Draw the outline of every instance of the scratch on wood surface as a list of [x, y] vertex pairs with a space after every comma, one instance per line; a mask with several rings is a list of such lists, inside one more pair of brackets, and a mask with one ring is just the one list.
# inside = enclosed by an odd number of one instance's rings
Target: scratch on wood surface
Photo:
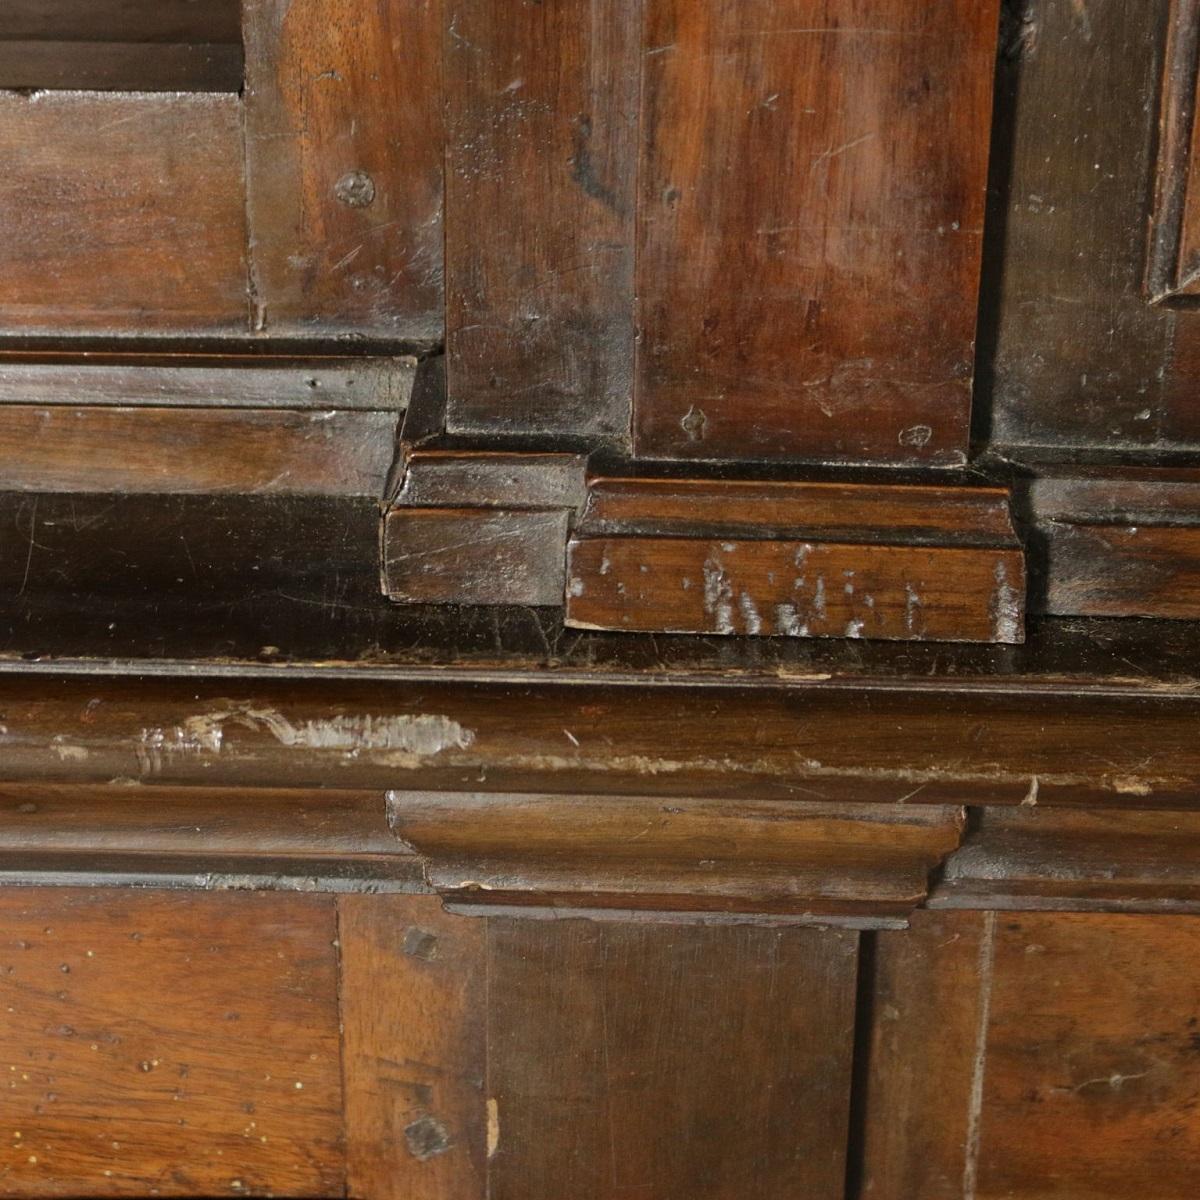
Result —
[[987, 1042], [994, 968], [996, 912], [986, 912], [983, 919], [983, 933], [980, 941], [978, 971], [979, 987], [979, 1011], [973, 1060], [973, 1071], [969, 1103], [968, 1124], [963, 1174], [963, 1200], [976, 1200], [978, 1165], [981, 1135], [983, 1091], [987, 1052]]
[[868, 132], [837, 147], [829, 147], [814, 159], [810, 169], [814, 170], [823, 163], [837, 158], [851, 150], [873, 139], [878, 135], [874, 132]]

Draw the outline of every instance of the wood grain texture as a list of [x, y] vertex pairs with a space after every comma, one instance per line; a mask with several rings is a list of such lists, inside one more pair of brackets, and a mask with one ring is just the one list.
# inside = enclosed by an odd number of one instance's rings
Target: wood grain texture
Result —
[[11, 41], [0, 38], [0, 89], [59, 89], [185, 92], [238, 92], [242, 86], [243, 54], [240, 44], [157, 43], [108, 41], [88, 42]]
[[997, 0], [913, 4], [905, 0], [858, 0], [850, 5], [822, 0], [649, 0], [647, 5], [638, 272], [639, 322], [635, 446], [645, 456], [955, 464], [965, 461], [997, 11]]
[[1030, 557], [1035, 569], [1030, 604], [1037, 610], [1057, 614], [1095, 616], [1147, 616], [1179, 619], [1200, 616], [1200, 472], [1192, 468], [1156, 468], [1100, 467], [1072, 470], [1052, 467], [1035, 468], [1035, 477], [1023, 487], [1023, 503], [1034, 526], [1037, 552]]
[[284, 409], [140, 408], [1, 405], [0, 410], [0, 471], [9, 490], [75, 492], [129, 491], [166, 493], [261, 492], [381, 496], [392, 456], [398, 414], [383, 412], [296, 411]]
[[334, 912], [330, 898], [241, 893], [198, 897], [178, 894], [46, 889], [1, 890], [0, 1009], [8, 1085], [0, 1090], [0, 1193], [13, 1196], [246, 1195], [328, 1196], [341, 1194], [344, 1184]]
[[981, 435], [1007, 446], [1155, 450], [1200, 446], [1200, 408], [1193, 402], [1200, 373], [1200, 312], [1152, 303], [1147, 288], [1147, 235], [1154, 202], [1154, 163], [1167, 51], [1173, 12], [1183, 17], [1192, 7], [1169, 0], [1079, 5], [1070, 0], [1023, 0], [1013, 6], [999, 73], [996, 199], [989, 217], [994, 234], [981, 329]]
[[479, 906], [524, 906], [557, 914], [568, 909], [614, 909], [701, 913], [787, 914], [800, 919], [847, 918], [869, 925], [902, 921], [924, 897], [930, 874], [959, 843], [964, 820], [961, 808], [815, 804], [801, 801], [664, 803], [660, 798], [415, 793], [389, 792], [389, 820], [399, 839], [426, 859], [427, 878], [445, 897]]
[[994, 916], [987, 913], [915, 913], [906, 932], [876, 934], [868, 969], [869, 1037], [860, 1069], [863, 1082], [861, 1159], [852, 1170], [854, 1184], [848, 1194], [855, 1200], [963, 1200], [971, 1195], [971, 1177], [966, 1169], [977, 1131], [972, 1115], [973, 1092], [983, 1077], [984, 1063], [973, 1053], [987, 1020]]
[[594, 5], [563, 2], [498, 6], [489, 0], [447, 0], [448, 177], [447, 181], [449, 277], [447, 302], [448, 428], [456, 432], [558, 433], [628, 441], [633, 373], [634, 217], [639, 97], [640, 0]]
[[1128, 1200], [1145, 1195], [1149, 1182], [1156, 1200], [1191, 1200], [1200, 1171], [1200, 1132], [1194, 1119], [1200, 1069], [1196, 1048], [1200, 1006], [1200, 922], [1178, 918], [1032, 914], [998, 919], [975, 1194], [979, 1200], [1007, 1200], [1012, 1196], [1083, 1200]]
[[[833, 1200], [843, 1195], [857, 935], [847, 931], [648, 927], [623, 924], [491, 921], [489, 925], [489, 1099], [495, 1107], [489, 1195], [498, 1200], [606, 1200], [644, 1195], [730, 1200], [752, 1194]], [[729, 1053], [712, 1053], [716, 1029]]]
[[0, 254], [0, 333], [229, 333], [245, 327], [247, 308], [242, 140], [239, 99], [232, 95], [146, 95], [69, 93], [0, 94], [0, 156], [11, 165], [0, 183], [0, 220], [7, 232]]
[[346, 1127], [349, 1195], [381, 1200], [482, 1200], [486, 1193], [485, 1027], [487, 1016], [487, 923], [445, 914], [437, 897], [355, 897], [338, 899], [346, 1081]]
[[587, 506], [568, 546], [566, 621], [575, 627], [663, 632], [957, 641], [1019, 642], [1023, 638], [1024, 563], [1002, 491], [825, 484], [747, 484], [723, 482], [601, 479], [592, 482]]
[[240, 40], [240, 0], [64, 0], [5, 0], [0, 23], [0, 39], [25, 40], [100, 41], [109, 40], [177, 43], [236, 42]]
[[258, 333], [369, 336], [396, 339], [438, 340], [442, 327], [442, 245], [441, 0], [389, 0], [365, 6], [351, 0], [245, 0], [247, 176], [254, 300], [252, 328]]
[[239, 358], [212, 355], [145, 357], [132, 354], [80, 358], [22, 355], [0, 360], [0, 403], [130, 406], [134, 405], [251, 408], [404, 410], [411, 394], [418, 364], [409, 357], [388, 358], [326, 357], [305, 360], [262, 356]]
[[1112, 812], [1042, 808], [1033, 804], [1015, 809], [983, 809], [976, 815], [965, 844], [948, 858], [928, 903], [939, 908], [972, 908], [1200, 914], [1200, 820], [1195, 813], [1157, 812]]

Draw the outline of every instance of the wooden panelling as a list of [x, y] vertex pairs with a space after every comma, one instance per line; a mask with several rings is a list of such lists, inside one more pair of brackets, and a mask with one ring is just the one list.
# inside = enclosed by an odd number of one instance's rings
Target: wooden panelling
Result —
[[[1168, 0], [1097, 4], [1063, 0], [1023, 0], [1013, 6], [1000, 69], [990, 261], [985, 275], [980, 336], [980, 433], [1008, 446], [1158, 449], [1200, 446], [1200, 408], [1194, 401], [1200, 374], [1200, 313], [1183, 306], [1154, 305], [1150, 294], [1163, 292], [1152, 263], [1147, 291], [1148, 228], [1154, 205], [1154, 157], [1165, 72], [1168, 94], [1178, 79], [1179, 64], [1166, 58], [1168, 30], [1176, 29], [1176, 48], [1195, 36], [1196, 5]], [[1191, 155], [1172, 152], [1170, 136], [1162, 144], [1172, 164], [1162, 188], [1185, 189]], [[1174, 121], [1169, 109], [1163, 115], [1169, 135]]]
[[827, 484], [752, 484], [694, 481], [594, 480], [584, 513], [569, 544], [566, 621], [583, 628], [689, 633], [1013, 642], [1023, 638], [1024, 560], [1009, 518], [1006, 493], [993, 489], [949, 489]]
[[237, 43], [240, 39], [240, 0], [68, 0], [5, 0], [0, 20], [0, 38], [20, 40], [101, 41], [130, 41], [178, 43]]
[[748, 1196], [842, 1200], [858, 935], [847, 931], [648, 927], [626, 924], [491, 921], [489, 927], [488, 1095], [491, 1120], [490, 1196], [497, 1200], [592, 1200], [647, 1196], [727, 1200]]
[[244, 329], [247, 309], [242, 141], [239, 100], [233, 95], [136, 95], [112, 93], [0, 93], [0, 158], [10, 165], [0, 180], [0, 223], [7, 232], [0, 253], [0, 333], [195, 333]]
[[0, 1039], [4, 1044], [6, 1084], [0, 1091], [0, 1193], [15, 1196], [245, 1195], [330, 1196], [343, 1194], [344, 1182], [334, 910], [330, 898], [238, 893], [203, 896], [147, 892], [14, 889], [0, 891]]
[[1106, 812], [1045, 808], [1032, 804], [1014, 809], [986, 809], [977, 814], [965, 845], [948, 858], [929, 902], [937, 907], [1200, 913], [1200, 814], [1171, 812]]
[[486, 1117], [487, 923], [445, 914], [436, 896], [356, 897], [338, 899], [346, 1081], [346, 1124], [349, 1195], [380, 1200], [483, 1200], [486, 1193]]
[[972, 913], [920, 913], [914, 913], [909, 931], [876, 935], [866, 969], [869, 1038], [861, 1060], [862, 1129], [861, 1158], [851, 1169], [850, 1200], [970, 1200], [973, 1194], [967, 1165], [979, 1131], [972, 1098], [983, 1079], [984, 1063], [976, 1051], [986, 1024], [995, 915]]
[[433, 340], [440, 338], [442, 326], [442, 245], [441, 0], [386, 0], [365, 6], [353, 0], [245, 0], [247, 164], [255, 331], [269, 334], [344, 335]]
[[1152, 298], [1159, 301], [1200, 293], [1200, 162], [1195, 153], [1200, 132], [1196, 120], [1197, 85], [1200, 80], [1200, 5], [1194, 0], [1172, 0], [1165, 58], [1158, 135], [1158, 168], [1151, 220], [1147, 284]]
[[978, 1200], [1136, 1200], [1151, 1191], [1156, 1200], [1192, 1200], [1200, 1173], [1200, 1128], [1195, 1119], [1200, 1080], [1197, 1034], [1200, 1018], [1200, 920], [1179, 918], [1072, 915], [1024, 915], [997, 919], [986, 1068], [981, 1097], [979, 1150], [974, 1193]]
[[207, 355], [159, 357], [89, 355], [86, 359], [23, 355], [0, 361], [0, 401], [42, 405], [172, 406], [253, 408], [402, 410], [407, 406], [418, 366], [412, 358], [341, 358], [293, 359], [258, 356], [234, 359]]
[[907, 0], [737, 0], [647, 0], [638, 279], [640, 341], [635, 426], [638, 452], [653, 456], [956, 464], [965, 460], [998, 2], [993, 0], [914, 4]]
[[691, 801], [667, 804], [654, 797], [543, 796], [396, 792], [389, 793], [389, 817], [399, 839], [427, 859], [428, 881], [447, 898], [476, 906], [509, 905], [558, 913], [569, 908], [790, 915], [799, 921], [834, 918], [881, 925], [903, 920], [924, 897], [930, 874], [960, 842], [964, 814], [959, 808], [815, 804], [800, 801], [750, 802]]
[[62, 89], [183, 92], [188, 91], [239, 92], [242, 83], [243, 57], [241, 44], [166, 44], [110, 41], [98, 42], [76, 41], [69, 42], [13, 41], [0, 39], [0, 89]]
[[265, 492], [381, 496], [393, 453], [397, 414], [385, 412], [299, 411], [283, 409], [143, 408], [0, 405], [0, 474], [9, 490], [76, 492], [125, 491], [193, 493], [204, 492]]
[[640, 0], [614, 0], [601, 6], [563, 2], [497, 5], [493, 0], [447, 0], [448, 177], [447, 188], [449, 428], [453, 431], [564, 433], [628, 440], [634, 347], [633, 308], [634, 211], [639, 97]]
[[1067, 615], [1106, 616], [1146, 616], [1183, 619], [1200, 616], [1200, 472], [1192, 468], [1132, 468], [1119, 466], [1074, 468], [1034, 467], [1034, 477], [1022, 485], [1023, 505], [1035, 531], [1033, 537], [1031, 607], [1038, 611]]

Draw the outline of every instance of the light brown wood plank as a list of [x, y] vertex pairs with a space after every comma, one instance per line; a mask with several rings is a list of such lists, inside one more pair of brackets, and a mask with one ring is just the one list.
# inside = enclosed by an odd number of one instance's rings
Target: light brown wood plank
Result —
[[338, 899], [347, 1090], [346, 1111], [349, 1195], [373, 1200], [483, 1200], [486, 1193], [485, 1015], [486, 1003], [486, 922], [446, 915], [437, 896], [357, 896]]
[[253, 329], [268, 334], [351, 335], [408, 339], [440, 339], [443, 322], [442, 235], [441, 0], [385, 0], [365, 6], [352, 0], [245, 0], [247, 170], [254, 298]]
[[634, 345], [633, 305], [634, 216], [640, 72], [641, 0], [613, 0], [605, 4], [497, 4], [490, 0], [455, 0], [447, 5], [448, 186], [448, 426], [452, 431], [566, 433], [628, 440]]
[[0, 252], [0, 333], [230, 333], [246, 327], [247, 289], [240, 105], [237, 96], [50, 92], [32, 94], [0, 93], [0, 156], [9, 166], [0, 179], [0, 222], [6, 233]]
[[142, 408], [0, 405], [0, 473], [8, 489], [20, 491], [197, 493], [202, 492], [260, 492], [380, 496], [393, 455], [397, 413], [379, 412], [296, 411], [283, 409]]
[[639, 322], [635, 444], [640, 453], [675, 458], [742, 458], [954, 464], [965, 460], [999, 0], [853, 0], [647, 0], [638, 272]]
[[13, 1196], [230, 1195], [335, 1196], [344, 1188], [334, 907], [329, 897], [239, 893], [204, 895], [58, 889], [0, 890], [0, 1040], [4, 1048], [4, 1084], [0, 1089], [0, 1193]]

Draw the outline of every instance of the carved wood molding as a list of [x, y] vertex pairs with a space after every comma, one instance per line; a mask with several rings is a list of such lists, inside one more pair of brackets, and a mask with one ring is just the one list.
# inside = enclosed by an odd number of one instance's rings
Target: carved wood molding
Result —
[[927, 895], [930, 873], [960, 844], [965, 811], [951, 806], [834, 805], [795, 801], [666, 800], [651, 796], [569, 796], [393, 791], [388, 794], [389, 819], [394, 832], [411, 851], [424, 859], [427, 882], [450, 902], [483, 909], [496, 906], [560, 913], [564, 910], [612, 910], [724, 915], [760, 915], [873, 925], [901, 923]]
[[1200, 149], [1197, 145], [1197, 90], [1200, 79], [1200, 0], [1172, 0], [1165, 56], [1159, 124], [1158, 161], [1150, 223], [1147, 286], [1152, 301], [1167, 302], [1200, 295]]

